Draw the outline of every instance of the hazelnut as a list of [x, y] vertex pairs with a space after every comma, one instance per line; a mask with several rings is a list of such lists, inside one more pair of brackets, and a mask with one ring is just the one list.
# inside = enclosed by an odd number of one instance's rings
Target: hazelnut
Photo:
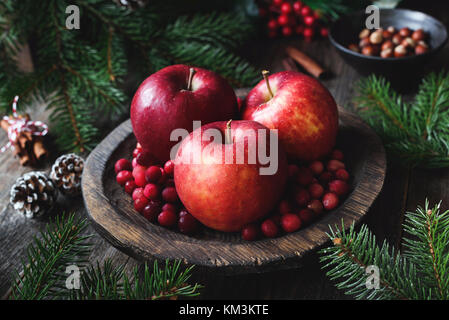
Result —
[[378, 44], [382, 43], [383, 39], [382, 32], [380, 31], [376, 31], [372, 33], [369, 38], [371, 43], [374, 44]]
[[382, 33], [383, 39], [391, 39], [393, 35], [394, 34], [388, 31], [389, 30], [384, 30]]
[[402, 45], [397, 45], [399, 46], [395, 47], [394, 52], [394, 56], [397, 57], [403, 57], [407, 55], [407, 51], [406, 47], [405, 47]]
[[398, 45], [403, 41], [403, 37], [401, 35], [397, 34], [395, 34], [392, 38], [392, 40], [393, 44]]
[[359, 39], [362, 39], [370, 36], [370, 30], [366, 29], [363, 29], [359, 34]]
[[374, 55], [374, 50], [372, 45], [368, 45], [363, 47], [361, 52], [363, 55], [372, 56]]
[[426, 48], [429, 48], [428, 44], [424, 41], [418, 41], [417, 45], [420, 45]]
[[387, 29], [387, 31], [391, 33], [392, 35], [396, 33], [396, 29], [392, 26], [389, 26]]
[[409, 47], [414, 48], [416, 45], [416, 43], [412, 38], [408, 37], [404, 39], [401, 43], [401, 44], [407, 48]]
[[391, 40], [387, 40], [382, 44], [381, 49], [383, 51], [387, 49], [393, 49], [394, 47], [394, 45], [392, 41]]
[[383, 58], [391, 58], [395, 55], [393, 55], [393, 50], [392, 48], [388, 48], [386, 49], [381, 51], [380, 56]]
[[411, 30], [409, 28], [405, 27], [401, 29], [400, 29], [399, 33], [401, 36], [405, 38], [405, 37], [409, 37], [411, 34]]
[[348, 50], [349, 49], [352, 51], [356, 52], [360, 52], [359, 47], [355, 44], [351, 44], [348, 46]]
[[425, 39], [426, 37], [426, 36], [425, 32], [421, 29], [418, 29], [412, 33], [412, 36], [411, 36], [414, 41], [420, 41]]
[[422, 44], [418, 44], [415, 49], [415, 54], [418, 55], [423, 54], [427, 52], [428, 52], [429, 48], [421, 45]]
[[359, 43], [359, 47], [362, 48], [368, 45], [370, 45], [370, 42], [369, 37], [365, 37], [367, 38], [362, 38]]

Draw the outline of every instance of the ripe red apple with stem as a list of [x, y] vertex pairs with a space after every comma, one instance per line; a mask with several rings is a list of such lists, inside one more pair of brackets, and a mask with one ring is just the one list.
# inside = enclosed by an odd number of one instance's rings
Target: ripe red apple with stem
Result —
[[134, 133], [142, 148], [141, 154], [138, 159], [139, 164], [147, 166], [154, 163], [162, 164], [169, 159], [171, 149], [178, 141], [170, 141], [170, 134], [174, 129], [182, 128], [192, 132], [192, 124], [194, 120], [199, 120], [204, 124], [234, 117], [238, 111], [237, 106], [237, 101], [234, 91], [227, 81], [214, 72], [200, 68], [191, 68], [185, 65], [174, 65], [162, 69], [148, 77], [139, 87], [134, 96], [131, 105], [131, 120]]
[[337, 106], [330, 92], [317, 80], [298, 72], [290, 71], [279, 72], [268, 76], [268, 71], [263, 71], [264, 79], [251, 90], [244, 102], [242, 110], [243, 119], [257, 121], [272, 129], [279, 129], [279, 138], [290, 158], [308, 161], [317, 159], [330, 153], [335, 144], [338, 127], [338, 113]]
[[[179, 149], [175, 160], [174, 173], [175, 185], [180, 199], [188, 211], [198, 220], [205, 225], [216, 230], [228, 232], [239, 231], [246, 225], [264, 217], [274, 208], [282, 195], [287, 178], [288, 167], [285, 153], [283, 149], [278, 143], [275, 133], [256, 121], [224, 121], [211, 123], [197, 129], [184, 139]], [[269, 161], [264, 160], [258, 155], [260, 151], [269, 157]], [[199, 157], [194, 162], [195, 155]]]

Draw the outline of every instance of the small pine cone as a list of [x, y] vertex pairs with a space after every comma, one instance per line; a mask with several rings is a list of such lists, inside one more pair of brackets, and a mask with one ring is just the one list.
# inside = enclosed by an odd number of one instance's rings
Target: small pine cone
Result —
[[70, 195], [74, 196], [79, 194], [81, 190], [81, 180], [84, 164], [84, 159], [75, 154], [71, 153], [71, 154], [62, 155], [57, 159], [52, 167], [50, 177], [59, 190], [64, 194]]
[[18, 213], [25, 215], [28, 218], [34, 218], [42, 216], [51, 210], [57, 198], [57, 190], [52, 182], [44, 172], [33, 171], [25, 174], [17, 179], [10, 192], [10, 203]]

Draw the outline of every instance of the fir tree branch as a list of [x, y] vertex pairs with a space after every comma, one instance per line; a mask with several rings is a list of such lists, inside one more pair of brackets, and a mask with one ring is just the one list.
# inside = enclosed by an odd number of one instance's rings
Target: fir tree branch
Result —
[[86, 241], [91, 237], [82, 235], [87, 226], [86, 221], [75, 219], [74, 215], [69, 215], [66, 220], [64, 216], [57, 217], [53, 227], [47, 226], [46, 232], [42, 232], [40, 239], [34, 237], [34, 243], [29, 246], [27, 250], [28, 261], [22, 263], [23, 271], [21, 275], [16, 272], [16, 277], [11, 290], [10, 298], [14, 299], [37, 300], [43, 299], [53, 296], [57, 296], [61, 294], [60, 288], [66, 277], [64, 273], [66, 265], [83, 263], [90, 252], [90, 244]]
[[444, 167], [449, 166], [449, 111], [447, 107], [449, 103], [449, 74], [444, 71], [439, 74], [431, 74], [427, 77], [423, 81], [413, 103], [404, 103], [399, 95], [390, 88], [390, 84], [384, 79], [373, 76], [361, 80], [356, 87], [356, 96], [353, 101], [356, 110], [367, 123], [381, 136], [388, 151], [398, 157], [407, 165], [427, 167]]

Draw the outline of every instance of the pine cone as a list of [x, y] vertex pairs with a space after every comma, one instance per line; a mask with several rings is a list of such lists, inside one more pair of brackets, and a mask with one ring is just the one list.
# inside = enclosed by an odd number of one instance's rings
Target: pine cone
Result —
[[33, 218], [41, 216], [50, 211], [56, 201], [57, 195], [57, 191], [53, 183], [44, 172], [33, 171], [25, 174], [17, 179], [10, 192], [10, 202], [18, 213], [23, 214], [28, 218]]
[[61, 192], [65, 194], [72, 195], [76, 195], [80, 193], [81, 189], [81, 180], [84, 164], [84, 159], [75, 154], [71, 153], [71, 154], [62, 155], [57, 159], [52, 167], [50, 177], [54, 183]]

